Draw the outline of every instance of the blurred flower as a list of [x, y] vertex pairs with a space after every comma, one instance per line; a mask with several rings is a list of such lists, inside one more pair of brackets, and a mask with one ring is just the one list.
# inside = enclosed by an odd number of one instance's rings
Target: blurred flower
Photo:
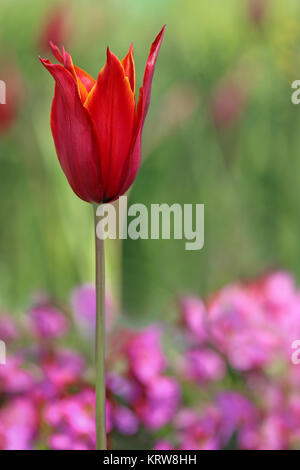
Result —
[[246, 98], [245, 90], [243, 89], [242, 84], [231, 78], [223, 81], [218, 85], [213, 94], [211, 101], [211, 111], [213, 120], [217, 129], [219, 130], [223, 130], [230, 127], [238, 121], [244, 109]]
[[141, 392], [141, 388], [139, 384], [135, 383], [132, 379], [132, 377], [125, 376], [112, 372], [108, 372], [106, 379], [106, 383], [107, 387], [113, 394], [129, 403], [133, 403], [139, 397]]
[[47, 13], [38, 36], [38, 46], [39, 50], [48, 52], [50, 48], [49, 42], [51, 41], [61, 47], [67, 44], [71, 32], [70, 17], [70, 10], [69, 6], [61, 4], [62, 5], [56, 6], [49, 11]]
[[255, 24], [255, 25], [260, 27], [265, 19], [267, 11], [268, 5], [268, 0], [248, 0], [248, 12], [250, 20]]
[[210, 320], [210, 328], [213, 340], [217, 348], [225, 354], [233, 367], [239, 370], [247, 370], [253, 368], [262, 367], [271, 362], [277, 352], [281, 349], [282, 345], [281, 339], [266, 321], [267, 320], [261, 303], [259, 297], [255, 296], [251, 290], [238, 285], [224, 288], [211, 302], [208, 308]]
[[160, 439], [162, 440], [157, 441], [153, 449], [154, 450], [174, 450], [174, 448], [170, 442], [164, 439]]
[[0, 340], [7, 342], [13, 340], [15, 340], [18, 336], [17, 328], [15, 323], [11, 316], [5, 313], [1, 313], [3, 314], [0, 314]]
[[0, 104], [0, 134], [9, 131], [14, 124], [18, 116], [19, 110], [25, 94], [25, 89], [20, 69], [15, 61], [11, 59], [8, 60], [2, 59], [0, 65], [0, 72], [1, 70], [0, 78], [5, 84], [5, 104]]
[[272, 414], [268, 416], [256, 426], [248, 426], [243, 429], [240, 436], [240, 444], [244, 449], [253, 450], [283, 450], [288, 448], [288, 433], [284, 421], [280, 415]]
[[0, 410], [0, 450], [28, 450], [32, 448], [33, 440], [38, 428], [38, 420], [37, 411], [32, 401], [28, 398], [17, 398], [12, 400], [2, 408]]
[[[216, 407], [208, 406], [200, 414], [196, 412], [189, 412], [189, 410], [184, 410], [183, 414], [178, 416], [176, 423], [178, 430], [178, 437], [180, 442], [179, 449], [184, 450], [218, 450], [221, 446], [220, 439], [218, 435], [218, 431], [220, 423], [220, 416]], [[185, 420], [187, 416], [189, 420]]]
[[104, 68], [100, 71], [97, 82], [84, 71], [74, 66], [70, 55], [63, 48], [62, 55], [58, 48], [52, 44], [53, 54], [61, 64], [51, 64], [49, 60], [40, 59], [45, 68], [53, 75], [56, 85], [51, 114], [51, 127], [58, 157], [63, 170], [74, 192], [83, 200], [96, 203], [113, 201], [126, 192], [136, 177], [140, 163], [141, 139], [143, 127], [150, 102], [152, 80], [156, 61], [164, 33], [164, 27], [151, 46], [137, 108], [135, 104], [135, 70], [132, 45], [122, 62], [107, 48], [107, 62]]
[[[90, 335], [94, 334], [96, 322], [96, 292], [94, 284], [85, 284], [75, 288], [71, 294], [71, 302], [74, 319], [80, 330], [83, 334]], [[108, 331], [112, 328], [115, 318], [115, 311], [112, 299], [106, 294], [106, 306], [105, 310], [106, 314], [106, 327]]]
[[220, 434], [222, 438], [223, 442], [227, 443], [235, 431], [242, 429], [246, 426], [258, 424], [259, 416], [258, 411], [252, 403], [245, 397], [239, 393], [232, 391], [223, 391], [218, 394], [216, 398], [216, 404], [220, 410], [221, 420]]
[[46, 422], [53, 430], [53, 434], [49, 439], [50, 446], [55, 449], [60, 449], [65, 447], [65, 450], [70, 449], [74, 450], [85, 449], [93, 449], [95, 446], [95, 393], [90, 389], [85, 389], [74, 395], [50, 403], [44, 410], [44, 418]]
[[129, 408], [122, 406], [117, 406], [114, 410], [114, 421], [115, 425], [119, 432], [125, 435], [131, 435], [137, 432], [139, 426], [139, 422], [136, 416]]
[[[112, 446], [116, 435], [128, 439], [134, 435], [138, 440], [141, 428], [157, 450], [196, 450], [234, 448], [243, 449], [298, 449], [300, 442], [300, 368], [291, 363], [291, 342], [299, 333], [300, 293], [292, 274], [282, 271], [269, 273], [253, 281], [235, 283], [221, 289], [205, 302], [194, 297], [184, 297], [181, 302], [180, 329], [173, 344], [170, 337], [168, 345], [170, 354], [167, 358], [162, 345], [162, 325], [151, 325], [141, 330], [118, 328], [108, 337], [109, 346], [107, 355], [106, 406], [107, 430]], [[51, 321], [49, 340], [27, 347], [17, 324], [13, 326], [19, 335], [11, 344], [14, 349], [20, 340], [22, 347], [8, 355], [7, 364], [0, 368], [0, 449], [29, 449], [47, 445], [51, 449], [77, 449], [87, 450], [95, 448], [94, 416], [95, 412], [95, 393], [92, 388], [94, 377], [88, 363], [80, 353], [61, 348]], [[75, 308], [87, 308], [89, 317], [89, 299], [94, 299], [87, 286], [78, 287], [79, 301]], [[14, 331], [6, 315], [2, 315], [4, 330], [10, 333]], [[39, 297], [39, 305], [46, 305], [57, 314], [48, 297]], [[231, 390], [224, 388], [224, 384], [231, 386]], [[47, 313], [45, 319], [48, 333]], [[42, 319], [37, 314], [38, 324]]]
[[222, 379], [226, 372], [226, 365], [222, 358], [215, 352], [207, 348], [203, 348], [199, 349], [194, 349], [186, 351], [179, 364], [181, 374], [185, 379], [197, 382], [202, 384], [208, 381], [217, 381]]
[[0, 366], [0, 393], [11, 394], [18, 394], [30, 392], [33, 388], [35, 383], [33, 374], [25, 368], [25, 361], [21, 354], [17, 356], [8, 357], [4, 366]]
[[172, 378], [165, 376], [157, 377], [150, 382], [147, 387], [145, 396], [140, 399], [136, 404], [135, 408], [139, 417], [145, 426], [151, 429], [157, 429], [168, 423], [174, 416], [179, 404], [180, 396], [180, 391], [178, 383]]
[[46, 380], [48, 381], [59, 390], [64, 387], [76, 383], [81, 380], [85, 364], [84, 360], [80, 354], [74, 351], [65, 349], [60, 349], [54, 352], [50, 351], [41, 351], [39, 359]]
[[201, 299], [190, 297], [185, 297], [180, 300], [180, 303], [182, 319], [183, 324], [186, 328], [191, 337], [196, 339], [198, 344], [204, 341], [208, 338], [208, 323], [207, 312], [204, 304]]
[[160, 341], [162, 332], [158, 326], [153, 326], [139, 332], [134, 333], [126, 345], [125, 350], [128, 357], [131, 372], [141, 383], [149, 383], [165, 369], [166, 365], [166, 361], [165, 356], [162, 351]]
[[44, 304], [46, 305], [39, 305], [33, 308], [29, 312], [29, 326], [34, 336], [35, 336], [42, 340], [49, 339], [57, 338], [62, 336], [66, 334], [69, 328], [69, 322], [65, 315], [61, 312], [55, 308], [50, 305]]

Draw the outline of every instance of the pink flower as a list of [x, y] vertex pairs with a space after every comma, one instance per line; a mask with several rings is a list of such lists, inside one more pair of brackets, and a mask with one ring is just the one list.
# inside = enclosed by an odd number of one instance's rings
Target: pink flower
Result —
[[218, 432], [220, 424], [220, 416], [217, 408], [210, 406], [203, 410], [201, 414], [198, 414], [192, 411], [189, 414], [188, 410], [184, 410], [184, 415], [181, 415], [176, 421], [178, 428], [178, 435], [180, 442], [179, 449], [184, 450], [216, 450], [220, 448], [220, 442]]
[[52, 434], [48, 440], [48, 444], [51, 449], [56, 450], [69, 450], [71, 449], [73, 444], [72, 439], [72, 437], [68, 434], [62, 433]]
[[219, 393], [216, 398], [216, 404], [219, 409], [221, 418], [220, 435], [222, 436], [222, 440], [225, 445], [234, 432], [246, 426], [257, 424], [259, 417], [258, 411], [251, 401], [239, 393], [234, 391], [225, 391]]
[[145, 426], [151, 429], [157, 429], [167, 424], [174, 416], [178, 406], [180, 398], [180, 391], [179, 386], [176, 381], [172, 378], [164, 376], [165, 377], [158, 377], [154, 379], [148, 384], [145, 397], [140, 400], [136, 405], [136, 410], [139, 417]]
[[93, 449], [95, 445], [95, 394], [93, 390], [87, 388], [80, 391], [76, 394], [52, 401], [45, 407], [44, 414], [44, 418], [47, 424], [53, 430], [53, 434], [49, 437], [48, 441], [49, 445], [56, 449], [68, 446], [68, 449]]
[[2, 340], [6, 342], [13, 340], [15, 340], [18, 336], [18, 334], [16, 326], [14, 321], [10, 315], [6, 314], [1, 314], [0, 317], [0, 340]]
[[190, 297], [186, 297], [181, 299], [180, 303], [181, 309], [182, 320], [185, 327], [192, 338], [196, 339], [198, 343], [203, 342], [207, 339], [208, 335], [208, 318], [206, 309], [201, 299]]
[[208, 348], [192, 349], [185, 352], [180, 364], [180, 369], [181, 373], [185, 379], [197, 382], [201, 384], [208, 381], [217, 381], [222, 379], [226, 372], [226, 366], [224, 361], [219, 354]]
[[76, 352], [70, 350], [62, 349], [54, 353], [49, 352], [42, 355], [40, 359], [41, 361], [41, 367], [46, 380], [58, 390], [68, 385], [73, 384], [81, 380], [85, 364], [84, 359]]
[[264, 299], [267, 305], [275, 310], [289, 305], [290, 301], [294, 299], [296, 292], [295, 280], [291, 274], [287, 272], [282, 271], [278, 271], [271, 274], [264, 279], [263, 279], [262, 283]]
[[29, 311], [30, 324], [31, 330], [35, 336], [42, 340], [47, 339], [57, 338], [63, 336], [68, 331], [69, 327], [69, 322], [65, 315], [61, 312], [55, 308], [49, 305], [40, 305], [33, 308]]
[[24, 360], [21, 356], [16, 356], [8, 357], [5, 365], [0, 366], [0, 391], [11, 394], [15, 394], [26, 393], [32, 390], [35, 384], [33, 375], [30, 371], [26, 369]]
[[129, 362], [132, 374], [141, 382], [145, 384], [150, 383], [166, 368], [166, 360], [161, 348], [160, 340], [161, 338], [161, 332], [160, 328], [156, 326], [152, 326], [133, 334], [125, 348]]
[[114, 422], [116, 427], [121, 434], [128, 435], [136, 434], [138, 430], [139, 425], [139, 421], [135, 414], [128, 408], [124, 406], [117, 406], [114, 410]]
[[279, 338], [270, 331], [264, 330], [255, 330], [244, 331], [240, 332], [233, 337], [231, 339], [227, 346], [227, 356], [232, 366], [238, 370], [248, 370], [262, 367], [270, 363], [274, 357], [275, 353], [279, 351], [282, 343]]
[[287, 429], [284, 421], [280, 415], [274, 414], [269, 414], [261, 423], [256, 426], [249, 426], [244, 428], [241, 432], [239, 438], [239, 444], [241, 448], [252, 450], [284, 450], [288, 448], [288, 429]]
[[112, 372], [108, 372], [106, 379], [106, 386], [113, 394], [130, 403], [134, 402], [141, 394], [142, 387], [131, 378]]
[[157, 441], [153, 449], [154, 450], [175, 450], [174, 446], [172, 446], [172, 445], [169, 441], [165, 439], [162, 439]]
[[[71, 294], [71, 302], [74, 319], [80, 330], [85, 335], [90, 336], [94, 334], [96, 322], [96, 297], [95, 286], [92, 284], [85, 284], [75, 288]], [[109, 296], [106, 296], [106, 326], [107, 330], [111, 329], [114, 323], [115, 311], [112, 300]]]
[[279, 329], [275, 327], [268, 317], [261, 295], [258, 291], [246, 285], [232, 285], [221, 290], [219, 294], [214, 298], [209, 307], [210, 329], [215, 346], [226, 355], [232, 366], [239, 370], [249, 370], [255, 368], [262, 367], [270, 363], [283, 348], [282, 336]]
[[0, 410], [0, 449], [5, 450], [27, 450], [32, 448], [33, 442], [37, 432], [38, 422], [37, 411], [32, 401], [28, 398], [17, 398], [12, 400], [2, 408]]

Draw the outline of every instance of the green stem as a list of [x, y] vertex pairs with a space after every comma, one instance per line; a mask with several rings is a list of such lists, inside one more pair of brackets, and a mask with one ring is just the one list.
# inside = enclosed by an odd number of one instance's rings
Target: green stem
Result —
[[97, 224], [97, 207], [95, 204], [94, 209], [95, 231], [95, 255], [96, 267], [96, 362], [96, 444], [96, 450], [106, 450], [106, 402], [105, 379], [105, 265], [104, 244], [104, 240], [98, 237], [96, 232]]

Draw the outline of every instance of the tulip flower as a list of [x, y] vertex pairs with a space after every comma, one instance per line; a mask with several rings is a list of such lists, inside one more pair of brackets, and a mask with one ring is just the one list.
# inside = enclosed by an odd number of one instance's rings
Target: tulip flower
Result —
[[63, 53], [51, 42], [53, 54], [61, 64], [53, 64], [48, 60], [40, 59], [42, 63], [55, 79], [56, 83], [51, 115], [51, 127], [58, 157], [62, 168], [74, 192], [84, 201], [96, 203], [109, 202], [117, 199], [126, 192], [135, 179], [140, 165], [141, 141], [143, 127], [150, 102], [152, 80], [156, 61], [164, 33], [164, 27], [152, 44], [146, 66], [143, 83], [140, 89], [137, 107], [135, 103], [135, 69], [132, 45], [122, 62], [107, 48], [107, 61], [96, 82], [88, 73], [73, 65], [72, 57], [63, 49]]
[[72, 58], [63, 48], [62, 53], [56, 45], [50, 44], [53, 54], [60, 64], [52, 64], [49, 60], [40, 59], [42, 63], [55, 79], [55, 94], [53, 99], [51, 115], [51, 129], [59, 161], [71, 187], [78, 197], [87, 202], [93, 203], [95, 224], [96, 278], [96, 446], [98, 450], [106, 450], [106, 419], [105, 372], [105, 277], [104, 240], [97, 235], [98, 214], [96, 205], [116, 200], [127, 191], [134, 181], [140, 165], [141, 141], [143, 127], [150, 102], [152, 81], [157, 58], [163, 37], [164, 26], [151, 46], [137, 105], [135, 101], [135, 69], [132, 44], [127, 54], [121, 62], [107, 47], [107, 60], [96, 81], [86, 72], [73, 64]]
[[266, 16], [267, 12], [268, 4], [268, 0], [248, 0], [248, 12], [249, 18], [253, 23], [256, 27], [261, 27]]
[[47, 12], [40, 31], [38, 37], [37, 45], [39, 49], [45, 51], [49, 51], [49, 45], [50, 41], [51, 41], [58, 45], [66, 44], [70, 36], [71, 28], [71, 21], [70, 10], [69, 6], [65, 5], [56, 6]]

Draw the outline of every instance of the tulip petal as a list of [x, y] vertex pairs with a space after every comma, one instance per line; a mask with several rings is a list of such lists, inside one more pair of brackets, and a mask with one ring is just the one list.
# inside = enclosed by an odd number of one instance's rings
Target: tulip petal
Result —
[[135, 67], [133, 55], [133, 46], [131, 43], [129, 50], [127, 54], [121, 62], [123, 66], [125, 74], [128, 78], [130, 83], [131, 88], [133, 93], [135, 93]]
[[123, 168], [128, 157], [134, 127], [135, 115], [135, 104], [134, 95], [131, 89], [128, 77], [125, 76], [124, 68], [118, 58], [107, 49], [107, 61], [105, 66], [99, 74], [96, 85], [90, 93], [84, 105], [88, 110], [95, 124], [101, 148], [101, 170], [105, 186], [104, 189], [104, 201], [108, 202], [118, 197], [120, 188], [122, 182], [121, 177]]
[[81, 99], [82, 103], [84, 103], [88, 95], [88, 93], [85, 87], [82, 82], [77, 76], [73, 62], [71, 56], [66, 52], [64, 48], [63, 49], [63, 64], [66, 70], [67, 70], [72, 74], [76, 81], [77, 82], [79, 94]]
[[161, 45], [165, 29], [165, 24], [162, 29], [151, 46], [144, 74], [143, 83], [143, 93], [142, 116], [142, 126], [143, 126], [150, 103], [152, 82], [153, 76], [158, 55]]
[[55, 94], [52, 105], [51, 118], [51, 127], [58, 157], [62, 168], [74, 192], [82, 199], [88, 202], [101, 202], [103, 198], [103, 189], [101, 183], [101, 177], [99, 165], [99, 147], [97, 137], [94, 126], [87, 111], [82, 104], [79, 94], [76, 81], [71, 73], [62, 66], [58, 64], [51, 64], [48, 60], [40, 59], [45, 68], [49, 71], [56, 81]]
[[141, 140], [143, 127], [150, 103], [152, 82], [153, 76], [158, 55], [161, 45], [166, 25], [164, 26], [151, 46], [145, 70], [143, 81], [143, 87], [140, 88], [139, 97], [137, 108], [135, 130], [131, 146], [131, 155], [124, 168], [122, 176], [123, 184], [121, 191], [122, 193], [126, 192], [133, 182], [137, 174], [140, 164], [141, 144]]
[[77, 66], [73, 66], [75, 67], [75, 71], [77, 76], [81, 81], [85, 87], [88, 93], [89, 93], [95, 84], [96, 83], [95, 79], [82, 69]]
[[[50, 41], [50, 46], [53, 54], [55, 58], [71, 72], [78, 80], [78, 85], [80, 90], [81, 100], [84, 102], [88, 94], [94, 86], [96, 82], [93, 77], [92, 77], [86, 72], [82, 69], [74, 65], [71, 57], [63, 48], [63, 54], [61, 54], [60, 50], [54, 43]], [[84, 86], [85, 90], [82, 89], [84, 88], [80, 85]]]

